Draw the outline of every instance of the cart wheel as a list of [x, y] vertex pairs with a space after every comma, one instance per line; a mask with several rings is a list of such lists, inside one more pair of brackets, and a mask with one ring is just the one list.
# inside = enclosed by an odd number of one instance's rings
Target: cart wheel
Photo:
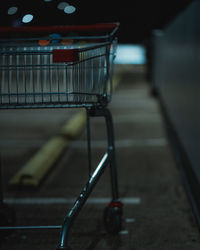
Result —
[[[16, 217], [15, 212], [13, 208], [8, 206], [7, 204], [4, 204], [0, 206], [0, 228], [1, 226], [3, 227], [7, 226], [9, 227], [14, 226], [16, 221]], [[0, 234], [1, 238], [3, 238], [9, 235], [14, 231], [12, 230], [0, 230]]]
[[104, 225], [107, 232], [111, 234], [117, 234], [120, 230], [121, 232], [122, 224], [122, 210], [123, 204], [120, 202], [111, 202], [104, 210]]

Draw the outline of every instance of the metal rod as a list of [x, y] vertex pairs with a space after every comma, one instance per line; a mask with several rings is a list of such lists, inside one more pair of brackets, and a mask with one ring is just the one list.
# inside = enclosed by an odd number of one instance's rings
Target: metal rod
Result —
[[88, 166], [89, 178], [91, 177], [92, 171], [92, 167], [91, 152], [91, 140], [90, 125], [90, 120], [89, 111], [86, 107], [87, 121], [87, 140], [88, 156]]
[[0, 207], [4, 206], [3, 205], [3, 190], [2, 175], [2, 165], [1, 154], [0, 156]]
[[107, 108], [101, 109], [91, 108], [90, 111], [91, 111], [90, 115], [93, 116], [104, 116], [106, 124], [107, 133], [108, 147], [109, 150], [111, 155], [110, 162], [110, 169], [111, 181], [111, 185], [112, 195], [113, 201], [118, 201], [119, 197], [118, 192], [118, 186], [117, 173], [116, 160], [115, 153], [114, 134], [114, 130], [111, 112]]
[[68, 247], [68, 240], [69, 232], [74, 221], [76, 217], [79, 213], [93, 189], [100, 177], [103, 173], [106, 167], [110, 160], [110, 156], [111, 156], [110, 152], [108, 151], [103, 157], [99, 164], [93, 173], [91, 177], [87, 183], [82, 190], [82, 192], [80, 194], [73, 207], [65, 218], [64, 221], [63, 227], [61, 233], [60, 241], [57, 249], [63, 249], [64, 247]]
[[[34, 55], [51, 55], [52, 53], [51, 49], [52, 47], [49, 48], [49, 50], [42, 49], [39, 47], [38, 46], [37, 51], [32, 52], [31, 50], [21, 51], [22, 50], [12, 51], [1, 51], [0, 54], [3, 55], [29, 55], [34, 53]], [[77, 47], [78, 51], [81, 52], [91, 51], [100, 48], [102, 48], [110, 44], [110, 42], [103, 42], [105, 43], [100, 43], [93, 45], [82, 47]], [[59, 49], [62, 49], [66, 47], [59, 46]], [[7, 40], [6, 42], [8, 42]], [[53, 48], [55, 48], [54, 46]], [[76, 48], [75, 46], [74, 48]]]
[[105, 97], [107, 94], [107, 83], [109, 78], [110, 70], [110, 47], [108, 44], [106, 47], [105, 59], [106, 65], [106, 76], [104, 80], [104, 89], [103, 91]]
[[5, 226], [0, 227], [0, 230], [27, 230], [42, 229], [61, 229], [62, 227], [62, 225], [50, 225], [48, 226], [17, 226], [13, 227]]
[[118, 190], [118, 183], [117, 174], [116, 159], [115, 152], [114, 135], [114, 129], [113, 125], [112, 116], [109, 110], [107, 109], [105, 109], [106, 115], [105, 113], [105, 118], [107, 129], [108, 146], [111, 151], [112, 149], [112, 153], [110, 163], [110, 169], [111, 181], [111, 185], [112, 195], [113, 201], [118, 201], [119, 197]]

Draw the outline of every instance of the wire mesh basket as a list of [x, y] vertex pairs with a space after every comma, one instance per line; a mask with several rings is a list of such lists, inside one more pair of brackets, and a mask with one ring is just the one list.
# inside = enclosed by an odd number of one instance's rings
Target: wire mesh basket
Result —
[[[37, 36], [15, 37], [11, 39], [2, 38], [0, 41], [0, 108], [14, 108], [71, 107], [91, 106], [101, 102], [103, 97], [105, 101], [110, 101], [112, 88], [111, 84], [112, 80], [112, 74], [113, 62], [116, 50], [116, 42], [114, 35], [116, 30], [117, 24], [113, 24], [108, 28], [106, 24], [102, 26], [97, 25], [92, 27], [88, 26], [76, 26], [73, 28], [68, 26], [56, 28], [62, 34], [49, 34], [55, 30], [55, 26], [50, 30], [43, 27], [43, 32], [48, 30], [48, 34], [42, 35], [41, 29], [30, 27], [27, 29], [21, 29], [20, 32], [25, 33], [30, 29], [33, 34], [37, 31]], [[71, 36], [68, 35], [73, 29], [83, 31], [86, 35], [78, 34]], [[100, 31], [100, 34], [90, 34], [91, 30]], [[104, 29], [108, 32], [105, 34], [101, 34]]]

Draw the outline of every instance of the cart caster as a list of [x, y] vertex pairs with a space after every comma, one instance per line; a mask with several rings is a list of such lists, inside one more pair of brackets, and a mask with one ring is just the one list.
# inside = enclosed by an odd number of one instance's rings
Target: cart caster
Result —
[[[0, 207], [0, 227], [6, 227], [6, 226], [10, 227], [15, 226], [16, 219], [15, 212], [13, 208], [8, 206], [7, 204], [2, 204]], [[12, 230], [0, 230], [0, 234], [1, 238], [3, 238], [9, 235], [14, 231]]]
[[120, 230], [121, 232], [122, 224], [122, 210], [123, 204], [120, 202], [111, 202], [104, 210], [104, 225], [107, 232], [111, 234], [117, 234]]

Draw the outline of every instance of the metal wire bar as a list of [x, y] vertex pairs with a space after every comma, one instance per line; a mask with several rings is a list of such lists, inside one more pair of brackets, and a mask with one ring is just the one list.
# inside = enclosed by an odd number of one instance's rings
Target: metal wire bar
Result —
[[28, 230], [43, 229], [61, 229], [62, 227], [62, 225], [50, 225], [44, 226], [40, 225], [42, 226], [38, 225], [40, 226], [12, 226], [14, 227], [8, 226], [2, 226], [1, 225], [0, 230]]
[[[12, 55], [18, 54], [21, 55], [31, 55], [29, 54], [40, 55], [47, 54], [51, 55], [52, 48], [53, 49], [70, 49], [74, 48], [78, 49], [79, 52], [91, 51], [96, 49], [105, 47], [105, 46], [110, 44], [110, 42], [99, 43], [93, 44], [77, 44], [69, 46], [58, 45], [52, 46], [44, 46], [42, 47], [37, 44], [39, 43], [34, 44], [30, 44], [30, 45], [26, 43], [22, 45], [23, 44], [14, 44], [13, 41], [12, 42], [10, 45], [6, 43], [1, 46], [3, 48], [1, 52], [2, 55], [6, 54], [7, 55], [11, 54]], [[13, 50], [9, 50], [5, 49], [10, 47]], [[29, 48], [33, 50], [27, 50], [27, 48]], [[0, 39], [0, 43], [1, 45], [1, 41]]]
[[[3, 200], [4, 198], [3, 195], [4, 197], [3, 192], [3, 185], [1, 181], [0, 186], [0, 209], [3, 205]], [[0, 157], [0, 180], [2, 180], [2, 163], [1, 154]]]
[[90, 125], [90, 118], [89, 111], [90, 110], [86, 109], [87, 119], [87, 140], [88, 156], [88, 168], [89, 178], [91, 178], [92, 174], [92, 160], [91, 156], [92, 158], [91, 149], [91, 140]]
[[61, 249], [68, 246], [68, 242], [69, 232], [74, 221], [76, 217], [79, 213], [93, 189], [100, 177], [103, 173], [110, 159], [110, 157], [111, 153], [109, 149], [104, 155], [93, 173], [91, 177], [82, 190], [82, 191], [74, 204], [74, 205], [70, 211], [65, 218], [61, 233], [59, 244], [58, 248]]

